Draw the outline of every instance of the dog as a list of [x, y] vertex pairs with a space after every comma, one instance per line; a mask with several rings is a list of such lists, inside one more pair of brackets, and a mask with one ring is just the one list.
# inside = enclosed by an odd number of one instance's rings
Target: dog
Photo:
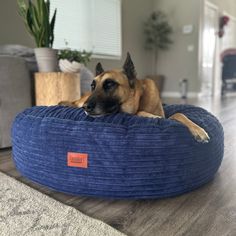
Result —
[[[80, 99], [73, 102], [62, 102], [58, 105], [72, 106], [84, 109], [85, 113], [90, 116], [95, 117], [121, 112], [127, 113], [144, 117], [157, 118], [165, 118], [164, 110], [161, 101], [159, 92], [154, 81], [150, 79], [137, 80], [134, 64], [129, 53], [128, 54], [122, 69], [117, 69], [105, 71], [100, 63], [97, 64], [96, 69], [96, 75], [91, 85], [91, 91], [86, 94]], [[199, 142], [207, 143], [210, 139], [206, 131], [202, 128], [193, 122], [182, 113], [177, 113], [167, 118], [177, 121], [186, 126], [195, 139]]]

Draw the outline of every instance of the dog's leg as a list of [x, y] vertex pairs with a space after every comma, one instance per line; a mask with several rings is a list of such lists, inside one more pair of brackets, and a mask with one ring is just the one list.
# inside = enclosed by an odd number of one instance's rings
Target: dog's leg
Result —
[[136, 115], [144, 117], [153, 118], [164, 118], [161, 116], [153, 115], [153, 114], [143, 111], [139, 111], [139, 113], [138, 111]]
[[58, 103], [58, 105], [63, 106], [77, 107], [73, 104], [73, 102], [66, 101], [62, 101]]
[[88, 98], [91, 94], [89, 91], [88, 93], [87, 93], [84, 95], [78, 100], [72, 102], [66, 101], [62, 101], [59, 103], [58, 104], [58, 105], [65, 106], [69, 106], [76, 107], [80, 108], [83, 107], [84, 103], [86, 102]]
[[84, 106], [84, 104], [90, 96], [92, 94], [89, 92], [87, 93], [80, 98], [80, 99], [73, 102], [73, 103], [76, 107], [80, 108]]
[[193, 122], [183, 114], [181, 113], [175, 113], [177, 114], [173, 114], [169, 119], [175, 120], [181, 123], [186, 126], [197, 141], [200, 142], [208, 143], [210, 139], [206, 131], [202, 128]]

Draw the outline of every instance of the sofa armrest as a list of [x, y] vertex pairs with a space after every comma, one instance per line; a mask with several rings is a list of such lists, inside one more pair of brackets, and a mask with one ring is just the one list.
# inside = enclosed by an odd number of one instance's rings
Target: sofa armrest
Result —
[[7, 147], [11, 146], [10, 136], [11, 124], [13, 120], [17, 113], [28, 107], [32, 106], [31, 97], [31, 84], [29, 72], [27, 68], [25, 60], [19, 57], [9, 56], [2, 56], [1, 54], [0, 59], [0, 119], [0, 148]]

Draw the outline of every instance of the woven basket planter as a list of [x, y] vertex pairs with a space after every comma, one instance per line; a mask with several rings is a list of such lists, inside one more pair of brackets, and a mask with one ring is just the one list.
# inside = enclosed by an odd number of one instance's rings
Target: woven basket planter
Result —
[[213, 178], [221, 163], [223, 157], [224, 145], [223, 129], [218, 120], [204, 109], [187, 105], [173, 105], [164, 107], [167, 117], [177, 112], [183, 113], [206, 130], [210, 137], [210, 142], [206, 144], [196, 142], [186, 127], [175, 121], [166, 119], [155, 119], [145, 118], [124, 114], [111, 115], [98, 118], [92, 118], [85, 115], [82, 109], [56, 106], [50, 107], [34, 107], [26, 110], [18, 115], [14, 122], [12, 130], [13, 156], [17, 169], [25, 176], [34, 181], [59, 191], [77, 195], [116, 198], [158, 198], [174, 196], [193, 190], [208, 182]]

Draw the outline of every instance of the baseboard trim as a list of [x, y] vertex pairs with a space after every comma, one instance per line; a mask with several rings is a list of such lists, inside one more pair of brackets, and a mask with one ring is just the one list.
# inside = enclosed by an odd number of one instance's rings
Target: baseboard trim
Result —
[[[162, 92], [162, 97], [173, 98], [181, 98], [181, 96], [179, 92]], [[187, 94], [187, 98], [198, 98], [199, 94], [200, 93], [194, 92], [188, 92]]]

